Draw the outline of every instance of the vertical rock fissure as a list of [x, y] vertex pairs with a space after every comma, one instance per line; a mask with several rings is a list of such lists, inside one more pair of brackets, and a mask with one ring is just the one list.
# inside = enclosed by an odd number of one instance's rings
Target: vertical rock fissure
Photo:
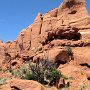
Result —
[[30, 31], [30, 45], [29, 49], [31, 49], [31, 45], [32, 39], [32, 28]]
[[42, 22], [41, 22], [39, 34], [41, 34], [42, 26]]

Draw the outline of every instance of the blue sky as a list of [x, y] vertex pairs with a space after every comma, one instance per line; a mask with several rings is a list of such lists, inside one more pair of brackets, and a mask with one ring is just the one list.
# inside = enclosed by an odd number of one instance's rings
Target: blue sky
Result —
[[[15, 40], [17, 37], [20, 31], [25, 28], [33, 22], [35, 18], [38, 13], [38, 12], [42, 12], [43, 13], [47, 12], [52, 9], [59, 6], [60, 4], [63, 0], [0, 0], [0, 39], [4, 41], [2, 42], [5, 42], [9, 40]], [[87, 8], [89, 12], [90, 15], [90, 0], [87, 0]]]

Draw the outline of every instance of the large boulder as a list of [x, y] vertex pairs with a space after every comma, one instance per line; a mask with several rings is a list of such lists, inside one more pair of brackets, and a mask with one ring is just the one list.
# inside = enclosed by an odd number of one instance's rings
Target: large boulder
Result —
[[62, 47], [58, 47], [54, 48], [50, 49], [52, 50], [48, 50], [42, 53], [40, 53], [35, 56], [34, 55], [33, 61], [35, 61], [42, 60], [40, 61], [47, 59], [50, 61], [53, 61], [58, 64], [63, 63], [65, 63], [69, 61], [69, 56], [66, 49]]
[[75, 47], [77, 48], [73, 48], [74, 58], [77, 63], [78, 64], [83, 66], [90, 67], [90, 61], [89, 57], [90, 53], [90, 48], [86, 47]]
[[15, 90], [17, 89], [18, 90], [43, 90], [41, 89], [45, 90], [43, 86], [37, 82], [36, 81], [28, 80], [14, 79], [9, 82], [10, 83], [10, 87]]

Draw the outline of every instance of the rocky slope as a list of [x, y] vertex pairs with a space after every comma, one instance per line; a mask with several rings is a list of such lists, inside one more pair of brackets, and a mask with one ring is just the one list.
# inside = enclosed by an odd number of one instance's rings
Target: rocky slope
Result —
[[[9, 41], [8, 42], [4, 44], [5, 43], [0, 42], [0, 67], [4, 69], [4, 70], [10, 67], [14, 69], [15, 69], [21, 66], [24, 62], [28, 61], [32, 61], [34, 62], [38, 60], [45, 60], [48, 56], [48, 60], [54, 60], [55, 63], [59, 63], [57, 64], [60, 65], [59, 69], [68, 76], [76, 79], [72, 80], [71, 89], [69, 90], [77, 90], [78, 86], [83, 85], [85, 84], [90, 85], [90, 81], [87, 78], [90, 77], [90, 62], [89, 57], [90, 53], [89, 49], [90, 43], [90, 34], [87, 32], [90, 32], [90, 17], [86, 8], [85, 0], [64, 0], [64, 1], [59, 7], [52, 10], [43, 15], [44, 14], [38, 13], [38, 14], [34, 21], [30, 26], [25, 29], [21, 31], [16, 40], [16, 41], [13, 42]], [[71, 46], [74, 54], [73, 61], [68, 54], [67, 49], [66, 51], [66, 46]], [[84, 68], [83, 66], [89, 67], [88, 68], [84, 70]], [[79, 89], [82, 90], [90, 90], [90, 89]], [[78, 85], [79, 81], [81, 81], [80, 84], [81, 85]], [[87, 77], [87, 72], [89, 73]], [[76, 86], [73, 85], [77, 84], [76, 85]], [[68, 72], [67, 70], [68, 67]], [[83, 72], [84, 74], [81, 73]]]

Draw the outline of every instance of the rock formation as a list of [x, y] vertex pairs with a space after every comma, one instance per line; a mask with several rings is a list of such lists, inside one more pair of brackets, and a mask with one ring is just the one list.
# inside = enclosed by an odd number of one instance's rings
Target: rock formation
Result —
[[[54, 9], [50, 11], [45, 14], [38, 13], [38, 14], [34, 21], [30, 26], [25, 29], [21, 31], [16, 40], [16, 41], [13, 42], [9, 41], [5, 44], [4, 45], [1, 41], [0, 46], [0, 65], [7, 68], [11, 66], [11, 67], [18, 66], [24, 62], [25, 61], [33, 60], [37, 60], [36, 56], [37, 57], [41, 57], [39, 58], [43, 57], [43, 59], [46, 57], [42, 56], [43, 54], [43, 52], [50, 52], [50, 56], [48, 57], [52, 56], [53, 59], [57, 58], [62, 61], [59, 62], [65, 61], [64, 62], [70, 61], [69, 60], [69, 56], [65, 55], [67, 56], [67, 60], [64, 58], [66, 60], [60, 59], [60, 53], [64, 50], [66, 54], [66, 52], [65, 47], [61, 48], [61, 46], [66, 46], [71, 45], [69, 46], [75, 47], [79, 46], [80, 47], [90, 45], [90, 40], [88, 39], [87, 38], [87, 43], [85, 39], [81, 39], [81, 35], [83, 38], [84, 36], [80, 34], [80, 30], [89, 30], [90, 28], [90, 22], [89, 18], [90, 18], [87, 11], [85, 3], [85, 0], [64, 0], [64, 1], [59, 7]], [[55, 49], [55, 51], [52, 49], [55, 47], [57, 48], [58, 45], [60, 49]], [[58, 53], [56, 54], [52, 53], [54, 52]], [[63, 55], [62, 53], [62, 55], [61, 58]]]
[[[8, 69], [9, 68], [15, 69], [20, 67], [24, 62], [31, 61], [35, 62], [39, 60], [43, 60], [47, 59], [50, 60], [54, 60], [54, 62], [58, 64], [59, 68], [58, 69], [63, 73], [68, 76], [73, 78], [75, 79], [69, 80], [72, 82], [70, 88], [70, 90], [78, 90], [79, 83], [83, 88], [83, 82], [86, 86], [86, 84], [90, 86], [90, 58], [89, 60], [90, 52], [88, 46], [90, 46], [90, 17], [88, 14], [86, 7], [85, 0], [64, 0], [64, 2], [58, 7], [50, 11], [45, 14], [38, 13], [38, 14], [33, 23], [25, 29], [21, 31], [16, 40], [17, 41], [9, 41], [6, 43], [4, 44], [1, 40], [0, 43], [0, 67], [4, 70]], [[18, 88], [21, 90], [31, 90], [33, 85], [37, 85], [38, 86], [34, 89], [36, 90], [40, 90], [42, 89], [42, 85], [36, 82], [32, 81], [16, 80], [17, 81], [13, 80], [11, 82], [8, 90], [11, 90], [11, 88]], [[70, 57], [66, 48], [68, 46], [70, 46], [72, 48], [73, 52], [73, 61], [71, 57]], [[30, 86], [29, 83], [32, 84], [30, 88]], [[52, 88], [52, 90], [55, 90], [55, 88]], [[5, 90], [7, 90], [6, 87]], [[24, 86], [22, 85], [25, 84]]]

